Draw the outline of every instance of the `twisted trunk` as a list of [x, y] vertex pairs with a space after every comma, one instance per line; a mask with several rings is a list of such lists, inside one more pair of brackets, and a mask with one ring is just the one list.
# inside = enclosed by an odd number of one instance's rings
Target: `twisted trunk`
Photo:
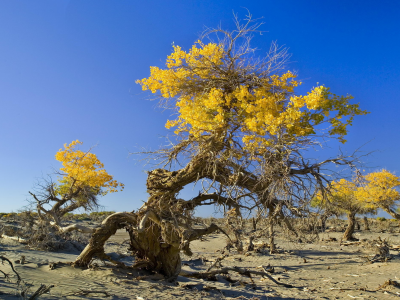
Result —
[[148, 173], [147, 186], [149, 197], [147, 201], [137, 213], [117, 213], [110, 216], [95, 231], [89, 243], [76, 260], [74, 266], [87, 267], [95, 256], [112, 261], [104, 252], [104, 244], [118, 229], [127, 228], [130, 236], [130, 249], [136, 257], [135, 267], [156, 271], [164, 275], [168, 280], [175, 280], [181, 269], [180, 251], [184, 251], [188, 255], [192, 255], [189, 246], [190, 242], [206, 234], [216, 231], [220, 228], [212, 223], [210, 227], [203, 229], [192, 229], [191, 219], [186, 217], [186, 213], [191, 211], [205, 200], [212, 199], [218, 202], [218, 198], [215, 194], [205, 195], [200, 195], [189, 201], [175, 198], [184, 186], [201, 178], [212, 175], [202, 171], [203, 165], [201, 159], [191, 161], [184, 169], [172, 172], [162, 169], [157, 169]]
[[75, 261], [73, 265], [78, 267], [82, 267], [87, 268], [92, 260], [96, 257], [101, 258], [107, 258], [104, 251], [104, 246], [106, 242], [111, 236], [115, 234], [117, 230], [123, 228], [128, 224], [134, 224], [137, 222], [137, 218], [135, 214], [129, 213], [115, 213], [106, 218], [102, 223], [100, 227], [95, 230], [88, 244], [81, 253]]
[[355, 239], [353, 235], [356, 223], [355, 215], [357, 215], [354, 213], [348, 213], [347, 218], [348, 216], [348, 225], [345, 231], [343, 236], [343, 240], [348, 241], [355, 240]]

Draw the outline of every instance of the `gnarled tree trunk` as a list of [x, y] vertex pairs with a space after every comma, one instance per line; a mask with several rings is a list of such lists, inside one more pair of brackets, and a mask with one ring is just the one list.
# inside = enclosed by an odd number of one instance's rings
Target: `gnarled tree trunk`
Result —
[[137, 216], [132, 213], [115, 213], [106, 218], [102, 223], [100, 227], [95, 230], [88, 244], [81, 253], [75, 261], [73, 266], [83, 267], [87, 268], [94, 257], [105, 258], [104, 247], [105, 243], [111, 236], [115, 234], [117, 230], [122, 228], [129, 224], [135, 224], [137, 221]]
[[147, 201], [138, 212], [113, 214], [103, 221], [100, 227], [96, 229], [89, 243], [76, 260], [74, 266], [87, 267], [94, 257], [104, 258], [113, 261], [104, 252], [104, 244], [118, 229], [127, 228], [130, 236], [130, 249], [137, 258], [134, 267], [144, 268], [161, 273], [172, 280], [177, 277], [181, 269], [180, 251], [184, 251], [188, 255], [192, 254], [189, 247], [190, 242], [205, 234], [209, 234], [221, 228], [212, 223], [208, 228], [200, 229], [192, 229], [192, 219], [185, 215], [197, 206], [202, 204], [203, 200], [212, 199], [219, 201], [216, 194], [205, 195], [201, 194], [188, 202], [175, 197], [185, 185], [196, 180], [199, 176], [197, 170], [193, 164], [189, 162], [188, 166], [178, 171], [171, 172], [163, 169], [157, 169], [148, 173], [147, 190], [150, 196]]
[[357, 214], [353, 213], [348, 213], [347, 218], [348, 216], [348, 225], [345, 231], [342, 239], [346, 241], [355, 240], [354, 236], [353, 235], [356, 223], [355, 215]]

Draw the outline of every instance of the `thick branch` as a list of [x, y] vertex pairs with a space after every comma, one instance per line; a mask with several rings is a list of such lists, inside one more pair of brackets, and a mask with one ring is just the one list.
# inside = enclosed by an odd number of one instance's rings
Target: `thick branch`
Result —
[[54, 222], [50, 222], [50, 224], [56, 227], [59, 232], [64, 233], [74, 231], [78, 231], [84, 233], [92, 233], [96, 230], [95, 229], [83, 226], [84, 225], [74, 224], [64, 227], [60, 226]]

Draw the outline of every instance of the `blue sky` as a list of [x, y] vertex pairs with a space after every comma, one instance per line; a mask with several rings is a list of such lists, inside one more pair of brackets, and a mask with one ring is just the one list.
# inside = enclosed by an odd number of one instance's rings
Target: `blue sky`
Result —
[[[216, 1], [150, 1], [56, 0], [38, 1], [4, 0], [0, 2], [0, 189], [1, 211], [15, 211], [27, 204], [26, 200], [38, 179], [61, 167], [53, 157], [63, 144], [78, 139], [84, 143], [84, 148], [97, 144], [94, 150], [110, 174], [126, 185], [125, 191], [107, 195], [100, 200], [106, 210], [129, 211], [138, 208], [147, 197], [145, 185], [146, 177], [144, 163], [128, 153], [138, 151], [143, 147], [154, 150], [165, 143], [164, 136], [170, 133], [163, 127], [170, 112], [157, 109], [156, 102], [146, 101], [151, 95], [141, 91], [135, 80], [149, 76], [149, 66], [162, 66], [174, 43], [188, 50], [206, 26], [233, 29], [233, 11], [244, 17], [247, 8], [255, 18], [262, 18], [264, 34], [255, 36], [254, 41], [261, 55], [267, 51], [272, 40], [288, 47], [292, 56], [288, 69], [296, 71], [304, 83], [302, 88], [307, 91], [318, 83], [330, 87], [335, 94], [352, 94], [357, 102], [372, 114], [357, 118], [350, 130], [347, 144], [341, 149], [349, 153], [365, 144], [363, 152], [376, 151], [364, 160], [370, 171], [385, 168], [400, 174], [400, 162], [398, 154], [400, 147], [400, 121], [398, 117], [400, 109], [400, 17], [400, 1]], [[337, 154], [339, 145], [333, 141], [325, 152], [314, 154], [322, 157]]]

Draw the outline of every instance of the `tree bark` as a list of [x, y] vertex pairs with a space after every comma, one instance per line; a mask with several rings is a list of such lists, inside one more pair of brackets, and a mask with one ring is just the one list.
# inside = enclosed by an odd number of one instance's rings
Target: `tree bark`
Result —
[[129, 224], [135, 224], [137, 220], [136, 214], [128, 213], [115, 213], [106, 218], [102, 223], [100, 227], [95, 230], [88, 244], [81, 253], [75, 261], [73, 265], [78, 267], [82, 267], [87, 268], [94, 257], [105, 258], [104, 247], [106, 242], [111, 236], [115, 234], [117, 230], [123, 228]]
[[393, 210], [389, 207], [381, 207], [381, 208], [394, 218], [400, 222], [400, 214]]
[[364, 230], [368, 230], [369, 232], [370, 229], [368, 220], [366, 216], [364, 216], [363, 219], [364, 226]]
[[273, 221], [269, 223], [269, 246], [270, 254], [276, 253], [276, 246], [274, 242], [274, 225]]
[[325, 232], [326, 228], [326, 224], [327, 220], [329, 217], [327, 214], [322, 214], [320, 218], [321, 224], [321, 232]]
[[355, 238], [353, 236], [354, 231], [356, 223], [355, 215], [357, 214], [353, 213], [348, 213], [348, 225], [345, 231], [343, 236], [343, 240], [348, 241], [355, 240]]

